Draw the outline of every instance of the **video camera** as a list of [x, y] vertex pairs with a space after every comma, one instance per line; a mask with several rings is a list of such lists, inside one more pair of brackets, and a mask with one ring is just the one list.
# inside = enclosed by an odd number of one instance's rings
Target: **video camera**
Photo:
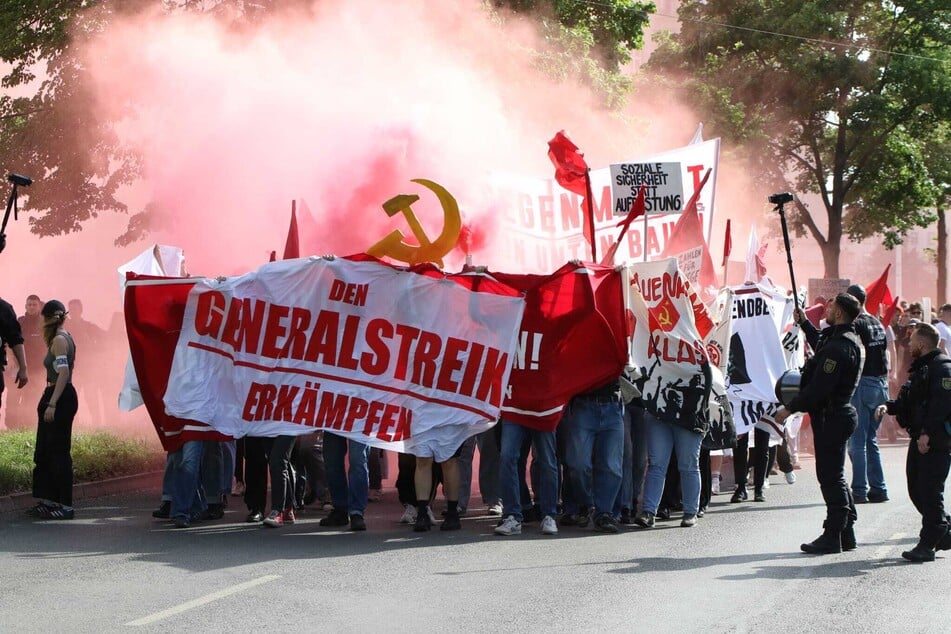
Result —
[[773, 194], [768, 197], [768, 202], [775, 205], [783, 205], [792, 202], [794, 199], [794, 195], [788, 192], [779, 193]]
[[29, 177], [13, 173], [7, 175], [7, 180], [15, 185], [24, 186], [29, 186], [33, 184], [33, 180]]

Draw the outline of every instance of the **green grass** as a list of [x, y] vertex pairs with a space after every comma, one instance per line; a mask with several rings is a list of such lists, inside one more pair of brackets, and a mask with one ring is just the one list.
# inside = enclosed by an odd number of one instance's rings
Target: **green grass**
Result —
[[[88, 482], [164, 469], [165, 455], [157, 444], [143, 439], [123, 438], [104, 431], [74, 433], [72, 441], [72, 454], [75, 482]], [[35, 432], [31, 431], [0, 432], [0, 496], [30, 490], [32, 480], [33, 454], [35, 443]]]

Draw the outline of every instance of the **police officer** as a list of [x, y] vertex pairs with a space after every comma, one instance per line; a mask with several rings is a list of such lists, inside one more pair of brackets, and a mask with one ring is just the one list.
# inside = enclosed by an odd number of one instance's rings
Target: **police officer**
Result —
[[910, 371], [910, 378], [902, 387], [897, 399], [889, 401], [877, 409], [876, 416], [880, 421], [886, 412], [897, 417], [898, 422], [909, 431], [911, 436], [906, 463], [906, 472], [909, 496], [922, 517], [922, 525], [919, 542], [913, 549], [902, 553], [905, 559], [915, 562], [934, 561], [936, 549], [951, 550], [951, 536], [948, 532], [950, 519], [944, 510], [943, 493], [951, 461], [949, 437], [951, 431], [951, 359], [938, 349], [940, 337], [938, 330], [930, 324], [921, 323], [913, 330], [908, 349], [914, 359]]
[[[805, 552], [815, 554], [837, 553], [856, 548], [853, 524], [857, 517], [851, 492], [844, 476], [846, 444], [857, 424], [856, 412], [851, 400], [859, 380], [864, 362], [864, 352], [861, 342], [852, 325], [861, 310], [858, 300], [850, 295], [843, 293], [838, 295], [828, 307], [826, 317], [829, 326], [815, 339], [815, 354], [803, 369], [800, 393], [776, 414], [776, 419], [781, 425], [792, 412], [807, 412], [810, 416], [814, 437], [817, 476], [827, 509], [823, 533], [814, 542], [802, 544], [801, 549]], [[801, 310], [796, 310], [796, 319], [801, 324], [808, 322]]]

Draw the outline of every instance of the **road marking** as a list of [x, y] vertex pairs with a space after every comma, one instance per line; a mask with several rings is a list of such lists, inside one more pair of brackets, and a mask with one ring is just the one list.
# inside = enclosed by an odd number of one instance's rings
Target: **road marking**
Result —
[[181, 604], [125, 624], [132, 627], [148, 625], [156, 622], [182, 613], [263, 584], [281, 578], [281, 575], [266, 575], [204, 596]]

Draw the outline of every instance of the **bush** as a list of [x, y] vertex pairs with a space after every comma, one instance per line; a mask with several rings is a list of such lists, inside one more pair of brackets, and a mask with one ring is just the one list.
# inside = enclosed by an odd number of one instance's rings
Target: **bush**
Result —
[[[165, 455], [156, 443], [140, 439], [123, 438], [104, 431], [74, 433], [72, 441], [72, 453], [75, 482], [88, 482], [164, 469]], [[0, 432], [0, 496], [30, 490], [32, 482], [33, 456], [35, 441], [35, 432], [31, 431]]]

